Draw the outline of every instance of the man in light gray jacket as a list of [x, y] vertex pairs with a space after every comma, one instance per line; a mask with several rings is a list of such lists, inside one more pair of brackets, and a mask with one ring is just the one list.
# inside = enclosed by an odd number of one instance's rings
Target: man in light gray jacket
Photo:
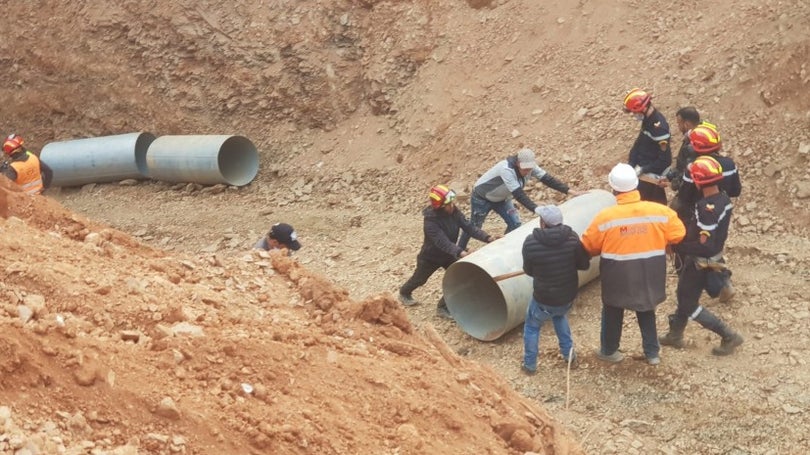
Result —
[[[521, 221], [518, 211], [513, 202], [513, 198], [530, 211], [537, 213], [538, 205], [531, 200], [525, 192], [524, 187], [533, 176], [547, 186], [564, 194], [577, 195], [581, 194], [555, 178], [537, 165], [534, 151], [528, 148], [523, 148], [517, 154], [500, 161], [477, 180], [474, 186], [471, 197], [471, 212], [470, 221], [476, 228], [481, 228], [488, 214], [494, 210], [507, 224], [505, 234], [521, 226]], [[470, 236], [463, 232], [457, 245], [466, 250]]]

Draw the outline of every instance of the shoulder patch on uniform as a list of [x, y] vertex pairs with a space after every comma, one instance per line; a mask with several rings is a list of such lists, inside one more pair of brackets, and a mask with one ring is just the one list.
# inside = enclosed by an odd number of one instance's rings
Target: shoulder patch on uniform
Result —
[[705, 206], [707, 211], [712, 212], [715, 210], [715, 205], [713, 204], [708, 204]]
[[653, 124], [654, 127], [659, 128], [661, 126], [661, 122], [659, 121]]

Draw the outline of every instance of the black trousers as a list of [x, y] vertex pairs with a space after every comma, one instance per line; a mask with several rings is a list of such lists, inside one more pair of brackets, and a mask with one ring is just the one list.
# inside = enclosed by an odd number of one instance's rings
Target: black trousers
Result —
[[[603, 304], [602, 309], [601, 344], [602, 354], [611, 355], [619, 349], [623, 325], [624, 309]], [[644, 353], [647, 358], [657, 357], [660, 351], [660, 347], [658, 341], [655, 314], [655, 310], [649, 311], [635, 311], [642, 338], [642, 345]]]
[[639, 191], [641, 200], [657, 202], [667, 206], [667, 199], [665, 189], [655, 184], [644, 181], [639, 181], [637, 190]]
[[683, 267], [680, 273], [676, 292], [677, 302], [676, 316], [681, 320], [686, 320], [696, 311], [699, 306], [699, 299], [706, 286], [709, 269], [699, 269], [695, 266], [694, 261], [689, 258], [684, 261]]
[[415, 270], [412, 275], [400, 289], [400, 293], [404, 295], [411, 296], [412, 292], [426, 283], [429, 278], [440, 268], [446, 269], [451, 264], [442, 265], [417, 258], [417, 265]]

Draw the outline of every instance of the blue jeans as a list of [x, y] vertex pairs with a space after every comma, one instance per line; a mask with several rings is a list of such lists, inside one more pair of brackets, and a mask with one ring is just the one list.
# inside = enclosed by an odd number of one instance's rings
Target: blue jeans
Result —
[[[505, 233], [511, 232], [521, 226], [521, 222], [519, 214], [512, 200], [508, 199], [500, 202], [492, 202], [473, 193], [471, 197], [471, 212], [470, 223], [480, 229], [489, 213], [493, 210], [506, 222], [507, 226]], [[462, 231], [461, 235], [458, 242], [459, 247], [466, 250], [470, 237], [466, 232]]]
[[[603, 304], [602, 309], [601, 334], [600, 338], [601, 344], [601, 352], [606, 355], [611, 355], [619, 349], [621, 339], [624, 313], [624, 309], [616, 307], [608, 306]], [[655, 314], [655, 310], [642, 312], [636, 311], [637, 320], [641, 333], [643, 350], [647, 359], [651, 358], [658, 357], [660, 349], [657, 333]]]
[[536, 371], [541, 325], [551, 318], [558, 341], [561, 354], [566, 360], [573, 345], [572, 337], [567, 315], [572, 306], [573, 302], [562, 306], [550, 306], [539, 303], [532, 297], [527, 310], [526, 319], [524, 325], [524, 367], [532, 371]]

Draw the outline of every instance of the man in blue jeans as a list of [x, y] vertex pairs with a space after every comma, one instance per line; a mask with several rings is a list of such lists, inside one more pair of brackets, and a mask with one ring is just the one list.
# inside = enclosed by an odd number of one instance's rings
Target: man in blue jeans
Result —
[[535, 374], [537, 369], [538, 348], [541, 325], [551, 318], [557, 337], [562, 357], [568, 362], [570, 355], [572, 366], [576, 366], [576, 354], [572, 351], [573, 343], [567, 315], [578, 292], [578, 270], [587, 270], [590, 263], [590, 256], [584, 249], [577, 234], [571, 228], [563, 223], [563, 215], [558, 207], [551, 205], [537, 208], [540, 219], [540, 226], [534, 229], [524, 242], [522, 250], [524, 272], [533, 278], [533, 295], [528, 307], [524, 327], [524, 358], [522, 368], [527, 374]]
[[[477, 180], [472, 191], [470, 203], [471, 207], [470, 223], [480, 229], [489, 213], [494, 210], [507, 224], [505, 234], [521, 226], [521, 220], [513, 199], [532, 212], [537, 213], [538, 207], [524, 191], [524, 187], [533, 176], [545, 185], [562, 193], [576, 196], [581, 194], [555, 178], [537, 165], [534, 151], [528, 148], [523, 148], [517, 154], [500, 161]], [[462, 250], [466, 250], [470, 236], [464, 231], [457, 244]]]

